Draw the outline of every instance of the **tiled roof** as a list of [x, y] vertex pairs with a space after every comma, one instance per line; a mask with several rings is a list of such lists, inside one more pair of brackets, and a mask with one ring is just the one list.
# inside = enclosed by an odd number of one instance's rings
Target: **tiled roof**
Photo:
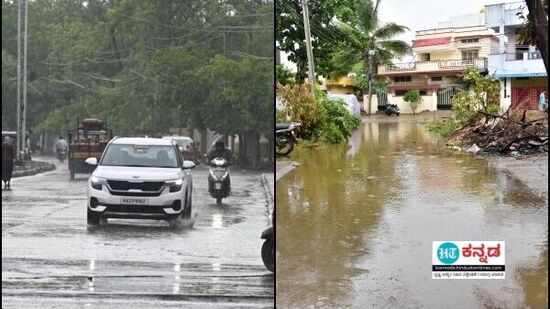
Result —
[[412, 46], [413, 48], [418, 47], [430, 46], [437, 45], [441, 45], [450, 43], [451, 39], [450, 35], [449, 37], [432, 38], [428, 39], [424, 39], [414, 40]]

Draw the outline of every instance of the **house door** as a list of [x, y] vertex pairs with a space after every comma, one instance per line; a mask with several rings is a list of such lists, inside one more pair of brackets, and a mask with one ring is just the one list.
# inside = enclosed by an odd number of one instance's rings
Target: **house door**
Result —
[[538, 101], [540, 90], [536, 88], [530, 88], [524, 87], [522, 88], [512, 88], [512, 97], [511, 108], [515, 109], [538, 110]]

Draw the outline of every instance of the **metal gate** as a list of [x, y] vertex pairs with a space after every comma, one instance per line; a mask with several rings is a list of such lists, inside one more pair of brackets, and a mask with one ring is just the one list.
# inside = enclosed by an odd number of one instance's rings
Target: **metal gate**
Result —
[[378, 111], [382, 111], [385, 110], [385, 106], [387, 102], [387, 93], [379, 93], [377, 94], [378, 104]]
[[456, 86], [452, 86], [447, 88], [438, 90], [437, 93], [437, 108], [438, 110], [443, 109], [451, 109], [452, 107], [451, 100], [454, 95], [462, 90], [458, 87]]

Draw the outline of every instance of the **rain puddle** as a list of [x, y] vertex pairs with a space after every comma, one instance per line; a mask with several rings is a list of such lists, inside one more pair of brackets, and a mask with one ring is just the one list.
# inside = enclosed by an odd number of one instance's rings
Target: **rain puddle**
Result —
[[[420, 124], [404, 120], [392, 122], [364, 124], [350, 139], [348, 145], [324, 146], [314, 150], [297, 149], [291, 158], [302, 164], [276, 183], [277, 222], [277, 308], [517, 308], [522, 307], [545, 308], [547, 301], [547, 256], [548, 216], [547, 199], [532, 192], [521, 182], [492, 168], [487, 159], [449, 152], [444, 149], [444, 143], [430, 135]], [[506, 242], [506, 280], [431, 280], [431, 254], [433, 240], [502, 240]]]

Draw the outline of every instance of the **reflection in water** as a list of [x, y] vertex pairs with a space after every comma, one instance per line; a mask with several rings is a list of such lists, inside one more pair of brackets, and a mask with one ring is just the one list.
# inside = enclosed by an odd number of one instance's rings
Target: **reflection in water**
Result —
[[[88, 291], [91, 293], [95, 292], [94, 291], [94, 275], [92, 272], [88, 278]], [[90, 271], [94, 271], [95, 269], [95, 259], [89, 259], [88, 263], [88, 267]]]
[[548, 308], [548, 241], [541, 247], [544, 247], [540, 255], [540, 262], [532, 267], [519, 268], [517, 273], [525, 292], [525, 303], [531, 308]]
[[[461, 304], [469, 308], [484, 307], [479, 297], [473, 296], [474, 284], [468, 280], [446, 289], [431, 280], [429, 260], [432, 240], [506, 240], [507, 271], [516, 268], [529, 252], [536, 256], [540, 250], [537, 246], [547, 225], [547, 202], [518, 184], [512, 184], [508, 176], [497, 173], [489, 167], [487, 160], [466, 155], [449, 153], [442, 149], [443, 143], [429, 135], [419, 124], [401, 121], [390, 123], [366, 123], [354, 135], [349, 145], [324, 146], [313, 150], [297, 149], [291, 156], [302, 165], [277, 182], [277, 308], [335, 307], [429, 307]], [[484, 285], [483, 293], [507, 303], [519, 305], [517, 294], [523, 294], [521, 284], [507, 273], [507, 280], [494, 280]]]
[[223, 226], [223, 220], [222, 214], [217, 213], [212, 215], [212, 227], [215, 228], [222, 228]]
[[213, 263], [212, 265], [212, 269], [213, 271], [217, 271], [217, 272], [221, 271], [221, 264], [219, 263]]

